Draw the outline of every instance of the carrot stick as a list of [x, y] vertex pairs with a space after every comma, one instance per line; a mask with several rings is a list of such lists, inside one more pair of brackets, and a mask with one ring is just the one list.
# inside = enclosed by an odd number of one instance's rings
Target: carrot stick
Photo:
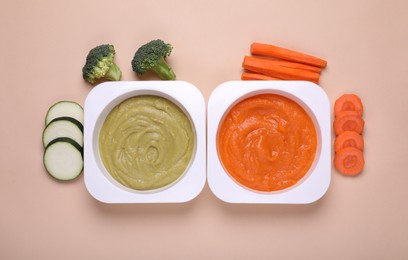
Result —
[[243, 72], [241, 76], [241, 79], [244, 80], [280, 80], [280, 79], [273, 77], [267, 76], [262, 74], [249, 72]]
[[245, 56], [242, 65], [243, 68], [248, 70], [269, 76], [283, 79], [288, 80], [306, 80], [311, 81], [316, 83], [319, 81], [320, 75], [319, 73], [309, 71], [301, 69], [290, 68], [277, 65], [268, 64], [253, 57], [249, 56]]
[[335, 101], [334, 108], [334, 110], [335, 116], [341, 112], [344, 111], [355, 111], [362, 115], [363, 111], [363, 105], [360, 98], [357, 95], [353, 94], [345, 94], [341, 96]]
[[356, 148], [352, 147], [347, 147], [340, 150], [335, 154], [334, 159], [334, 165], [337, 170], [341, 173], [345, 175], [354, 176], [362, 172], [365, 163], [363, 153], [362, 151]]
[[260, 56], [251, 56], [252, 59], [256, 60], [261, 63], [261, 62], [266, 65], [264, 66], [267, 67], [270, 65], [277, 65], [290, 68], [301, 69], [319, 73], [322, 71], [322, 68], [310, 65], [300, 63], [296, 62], [278, 59], [272, 59]]
[[363, 151], [364, 147], [364, 141], [363, 136], [354, 131], [344, 131], [335, 138], [334, 146], [335, 152], [337, 152], [342, 149], [348, 147], [353, 147]]
[[312, 65], [318, 67], [323, 68], [327, 66], [327, 61], [307, 54], [284, 48], [269, 44], [260, 43], [254, 42], [251, 46], [251, 54], [256, 55], [269, 56], [283, 59], [301, 63]]
[[365, 122], [359, 113], [355, 111], [344, 111], [339, 113], [338, 113], [334, 120], [333, 125], [334, 130], [336, 135], [340, 135], [342, 132], [347, 131], [354, 131], [360, 134], [363, 132]]

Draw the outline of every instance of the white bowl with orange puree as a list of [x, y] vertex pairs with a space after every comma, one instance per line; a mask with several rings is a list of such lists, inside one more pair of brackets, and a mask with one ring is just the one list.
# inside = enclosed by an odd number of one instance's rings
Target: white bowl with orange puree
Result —
[[330, 162], [331, 158], [330, 141], [330, 104], [327, 96], [320, 86], [310, 82], [300, 81], [231, 81], [222, 84], [215, 89], [209, 98], [208, 107], [208, 125], [207, 154], [208, 165], [207, 180], [212, 191], [221, 200], [232, 203], [294, 203], [301, 204], [314, 202], [323, 196], [329, 187], [330, 179]]

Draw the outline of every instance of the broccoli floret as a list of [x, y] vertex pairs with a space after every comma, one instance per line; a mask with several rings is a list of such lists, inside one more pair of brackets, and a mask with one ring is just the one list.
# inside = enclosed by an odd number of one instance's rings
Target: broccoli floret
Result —
[[102, 79], [114, 81], [118, 81], [121, 77], [122, 73], [120, 69], [114, 61], [115, 51], [114, 46], [109, 44], [104, 44], [91, 49], [86, 58], [86, 63], [82, 69], [83, 77], [85, 80], [92, 84], [94, 84], [97, 80]]
[[131, 63], [132, 65], [133, 71], [141, 75], [148, 71], [152, 71], [162, 79], [165, 80], [175, 80], [176, 76], [171, 67], [166, 62], [165, 58], [169, 56], [173, 48], [171, 44], [166, 44], [161, 40], [157, 39], [149, 42], [140, 47], [136, 52], [133, 59]]

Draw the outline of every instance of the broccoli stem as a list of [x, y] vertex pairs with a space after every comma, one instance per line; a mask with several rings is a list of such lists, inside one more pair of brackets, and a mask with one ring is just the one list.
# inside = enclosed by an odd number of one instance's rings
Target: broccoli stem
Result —
[[172, 69], [167, 63], [163, 57], [161, 57], [156, 65], [152, 69], [161, 79], [166, 80], [175, 80], [176, 76]]
[[104, 77], [109, 80], [116, 81], [120, 80], [121, 76], [121, 71], [119, 67], [118, 67], [116, 63], [113, 63], [109, 70], [108, 71], [105, 75]]

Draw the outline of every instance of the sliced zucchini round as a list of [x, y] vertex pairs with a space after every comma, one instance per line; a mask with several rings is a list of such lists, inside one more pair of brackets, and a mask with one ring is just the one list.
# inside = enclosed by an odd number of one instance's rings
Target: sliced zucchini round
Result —
[[60, 101], [51, 106], [47, 112], [45, 120], [45, 124], [48, 125], [53, 119], [61, 117], [69, 117], [73, 118], [77, 120], [83, 125], [84, 121], [84, 111], [82, 106], [75, 102], [71, 101]]
[[46, 127], [43, 132], [42, 139], [44, 148], [53, 140], [58, 138], [65, 137], [72, 139], [82, 147], [83, 145], [83, 126], [80, 122], [73, 118], [69, 117], [58, 117], [60, 118], [53, 119]]
[[69, 121], [75, 124], [81, 131], [82, 133], [83, 131], [83, 123], [82, 123], [76, 119], [71, 117], [65, 116], [63, 117], [59, 117], [52, 120], [49, 124], [50, 124], [56, 121], [65, 120]]
[[84, 165], [82, 147], [72, 139], [64, 137], [55, 139], [48, 144], [45, 150], [43, 158], [44, 165], [49, 175], [58, 180], [66, 181], [75, 179], [80, 175], [83, 170]]

